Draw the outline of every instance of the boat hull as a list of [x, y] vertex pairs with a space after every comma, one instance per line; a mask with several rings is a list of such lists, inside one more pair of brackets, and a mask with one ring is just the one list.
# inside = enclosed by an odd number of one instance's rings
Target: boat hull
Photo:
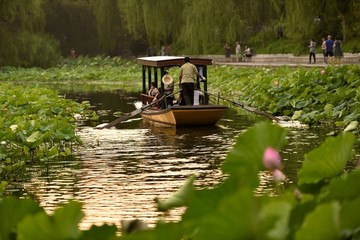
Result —
[[227, 109], [227, 106], [213, 105], [198, 105], [196, 106], [175, 106], [165, 109], [151, 109], [143, 111], [141, 114], [143, 121], [155, 125], [165, 126], [172, 127], [181, 127], [202, 126], [206, 126], [215, 125], [218, 121], [223, 115]]

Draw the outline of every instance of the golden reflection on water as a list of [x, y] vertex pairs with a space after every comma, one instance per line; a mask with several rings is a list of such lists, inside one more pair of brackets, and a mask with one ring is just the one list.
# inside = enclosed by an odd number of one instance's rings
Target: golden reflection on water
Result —
[[[183, 183], [187, 176], [196, 173], [197, 179], [194, 185], [201, 186], [212, 186], [221, 180], [222, 175], [218, 167], [213, 167], [215, 159], [224, 158], [224, 152], [214, 153], [214, 147], [201, 144], [197, 146], [197, 150], [193, 148], [183, 149], [179, 147], [186, 136], [182, 135], [165, 135], [164, 139], [160, 139], [158, 135], [154, 135], [150, 129], [109, 129], [99, 130], [91, 128], [85, 128], [78, 133], [85, 145], [78, 151], [79, 167], [75, 168], [63, 167], [50, 180], [41, 176], [34, 177], [30, 183], [26, 184], [28, 188], [35, 192], [40, 204], [50, 213], [60, 204], [73, 200], [82, 202], [85, 216], [80, 225], [80, 229], [88, 229], [91, 225], [116, 224], [119, 229], [121, 220], [141, 219], [152, 227], [160, 218], [167, 221], [178, 221], [184, 209], [173, 210], [165, 216], [156, 210], [155, 197], [166, 198], [177, 190]], [[213, 141], [221, 141], [214, 137]], [[211, 138], [208, 134], [205, 138]]]
[[[221, 181], [224, 177], [221, 172], [220, 166], [235, 141], [234, 136], [240, 133], [242, 129], [232, 130], [219, 128], [202, 130], [182, 130], [154, 128], [114, 129], [105, 129], [101, 130], [88, 127], [83, 127], [78, 134], [85, 144], [75, 152], [77, 160], [52, 163], [51, 168], [45, 173], [40, 169], [35, 169], [31, 181], [26, 183], [24, 187], [28, 192], [34, 194], [41, 205], [50, 213], [61, 204], [76, 200], [82, 203], [85, 216], [80, 225], [80, 229], [88, 229], [93, 225], [114, 224], [120, 229], [122, 220], [141, 219], [152, 227], [160, 219], [167, 221], [178, 221], [185, 208], [172, 210], [166, 216], [156, 210], [155, 197], [164, 199], [176, 191], [184, 182], [189, 175], [193, 174], [197, 176], [195, 183], [196, 187], [212, 187]], [[302, 163], [303, 154], [318, 145], [313, 140], [318, 139], [316, 134], [294, 130], [288, 135], [289, 145], [281, 152], [284, 162], [284, 173], [289, 177], [286, 184], [290, 184], [296, 180], [296, 174]], [[255, 191], [255, 195], [268, 194], [272, 196], [277, 195], [270, 172], [259, 172], [260, 185]]]

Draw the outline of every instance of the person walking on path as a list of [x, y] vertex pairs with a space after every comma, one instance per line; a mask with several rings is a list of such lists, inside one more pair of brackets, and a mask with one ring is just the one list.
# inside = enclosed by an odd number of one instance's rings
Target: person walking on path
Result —
[[310, 51], [309, 56], [309, 64], [311, 64], [311, 58], [313, 57], [314, 62], [313, 60], [314, 65], [316, 62], [316, 43], [317, 42], [313, 41], [313, 39], [310, 39], [310, 43], [308, 47], [309, 47]]
[[186, 105], [193, 105], [194, 101], [194, 87], [197, 75], [201, 80], [206, 80], [205, 77], [201, 76], [198, 71], [195, 65], [191, 63], [190, 64], [190, 60], [189, 56], [184, 58], [185, 63], [180, 67], [179, 81], [181, 85], [182, 93]]
[[236, 57], [238, 62], [242, 60], [242, 55], [240, 42], [238, 41], [237, 40], [235, 49]]
[[342, 44], [341, 40], [340, 40], [337, 38], [336, 37], [333, 45], [335, 59], [336, 63], [340, 64], [341, 62], [342, 56], [343, 58]]
[[322, 43], [321, 47], [324, 60], [324, 63], [326, 63], [326, 42], [325, 38], [322, 38]]
[[224, 46], [225, 53], [225, 57], [227, 62], [230, 61], [230, 54], [231, 56], [230, 51], [230, 47], [228, 43], [226, 42]]
[[329, 63], [329, 56], [330, 58], [330, 59], [334, 56], [333, 51], [333, 45], [334, 43], [332, 39], [331, 40], [331, 35], [328, 35], [326, 42], [326, 63]]

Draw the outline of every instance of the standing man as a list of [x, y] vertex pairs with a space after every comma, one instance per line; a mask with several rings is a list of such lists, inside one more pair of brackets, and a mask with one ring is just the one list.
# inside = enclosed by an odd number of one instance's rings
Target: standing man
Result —
[[310, 50], [309, 57], [309, 64], [311, 64], [311, 58], [313, 57], [314, 62], [313, 62], [315, 65], [316, 61], [316, 42], [312, 40], [314, 39], [310, 39], [310, 41], [309, 46], [308, 46]]
[[330, 62], [329, 61], [329, 55], [331, 59], [332, 58], [334, 54], [333, 53], [333, 45], [334, 43], [332, 39], [331, 40], [331, 35], [328, 35], [326, 42], [326, 63]]
[[326, 42], [325, 38], [322, 38], [322, 43], [321, 47], [323, 55], [325, 65], [326, 63]]
[[182, 94], [184, 98], [186, 106], [187, 105], [193, 105], [194, 99], [194, 85], [196, 80], [196, 76], [197, 76], [203, 80], [206, 80], [205, 77], [201, 76], [198, 71], [195, 65], [191, 64], [189, 56], [184, 58], [185, 63], [180, 67], [179, 81], [181, 85], [182, 90]]
[[242, 55], [240, 42], [238, 41], [237, 40], [235, 50], [237, 61], [241, 61], [242, 59]]

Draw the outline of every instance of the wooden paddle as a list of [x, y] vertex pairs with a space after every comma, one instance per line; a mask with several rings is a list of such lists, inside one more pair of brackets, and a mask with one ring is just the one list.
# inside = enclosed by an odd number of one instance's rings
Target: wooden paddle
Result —
[[116, 125], [133, 117], [139, 114], [143, 111], [155, 104], [161, 101], [165, 96], [162, 96], [161, 98], [146, 105], [129, 113], [125, 114], [122, 116], [109, 123], [105, 125], [102, 124], [97, 126], [96, 128], [99, 129], [110, 128]]
[[257, 109], [246, 105], [242, 103], [236, 102], [232, 100], [224, 98], [219, 95], [209, 93], [205, 91], [199, 90], [207, 94], [215, 96], [221, 99], [229, 102], [244, 109], [244, 110], [255, 113], [268, 118], [272, 120], [274, 120], [278, 122], [279, 120], [278, 118], [268, 113]]

